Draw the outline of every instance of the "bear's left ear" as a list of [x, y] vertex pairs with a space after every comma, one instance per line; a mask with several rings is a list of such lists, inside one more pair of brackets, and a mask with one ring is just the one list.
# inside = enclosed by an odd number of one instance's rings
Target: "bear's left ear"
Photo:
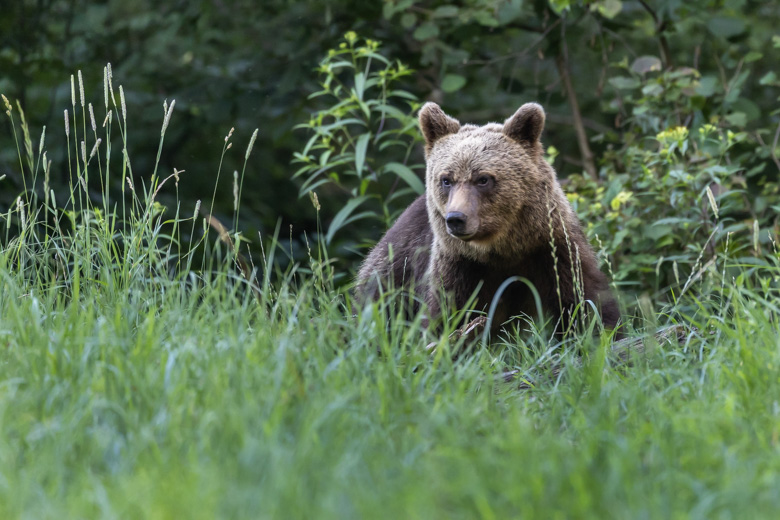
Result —
[[505, 121], [503, 128], [503, 133], [509, 137], [521, 143], [532, 145], [538, 142], [544, 127], [545, 119], [545, 113], [541, 105], [534, 103], [526, 103], [519, 108], [514, 115]]

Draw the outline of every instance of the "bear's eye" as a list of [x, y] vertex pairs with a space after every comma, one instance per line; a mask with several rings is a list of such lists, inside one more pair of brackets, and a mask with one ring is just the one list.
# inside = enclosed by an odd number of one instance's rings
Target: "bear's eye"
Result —
[[451, 186], [451, 182], [449, 178], [447, 177], [442, 177], [441, 180], [441, 185], [446, 188], [452, 187]]
[[491, 178], [488, 176], [482, 176], [477, 179], [477, 185], [483, 187], [487, 186], [490, 184]]

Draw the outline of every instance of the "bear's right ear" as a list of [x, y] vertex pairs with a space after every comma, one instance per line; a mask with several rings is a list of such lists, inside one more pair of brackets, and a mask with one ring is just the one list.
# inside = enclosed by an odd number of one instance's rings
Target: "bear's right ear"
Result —
[[426, 142], [426, 152], [430, 151], [436, 141], [445, 136], [459, 131], [460, 127], [459, 121], [446, 115], [440, 107], [435, 103], [431, 102], [427, 102], [421, 109], [419, 113], [419, 119], [420, 127]]
[[526, 103], [519, 108], [514, 115], [505, 121], [503, 128], [503, 133], [509, 137], [521, 143], [532, 145], [538, 142], [544, 127], [545, 119], [545, 113], [541, 105], [534, 103]]

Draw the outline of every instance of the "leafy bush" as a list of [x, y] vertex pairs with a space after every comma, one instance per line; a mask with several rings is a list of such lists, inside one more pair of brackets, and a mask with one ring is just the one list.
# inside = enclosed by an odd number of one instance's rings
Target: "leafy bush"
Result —
[[[774, 151], [762, 138], [770, 129], [746, 130], [748, 104], [740, 95], [748, 76], [735, 64], [732, 78], [716, 84], [692, 67], [664, 68], [658, 58], [642, 55], [630, 65], [625, 61], [615, 64], [620, 73], [609, 80], [617, 95], [608, 107], [625, 115], [620, 130], [599, 137], [606, 145], [599, 178], [574, 174], [564, 181], [571, 202], [600, 252], [607, 257], [613, 280], [629, 293], [651, 293], [666, 300], [670, 285], [678, 293], [713, 267], [717, 253], [729, 254], [742, 263], [761, 263], [760, 255], [775, 252], [778, 181], [775, 174], [767, 174], [768, 156], [774, 157]], [[325, 242], [332, 243], [335, 234], [346, 225], [365, 219], [378, 219], [388, 227], [409, 199], [403, 196], [422, 192], [423, 185], [415, 172], [421, 165], [408, 163], [420, 139], [413, 113], [419, 106], [414, 96], [391, 85], [409, 73], [409, 69], [378, 54], [379, 43], [368, 39], [361, 45], [354, 33], [348, 33], [337, 50], [331, 50], [319, 66], [322, 89], [311, 97], [328, 98], [333, 104], [316, 112], [307, 125], [298, 125], [313, 132], [304, 150], [295, 157], [302, 165], [295, 175], [303, 180], [301, 195], [318, 190], [340, 189], [348, 198], [329, 226]], [[367, 236], [362, 229], [351, 226], [353, 235]], [[399, 181], [408, 186], [397, 191]], [[557, 152], [550, 147], [552, 162]]]
[[[579, 175], [570, 176], [567, 183], [568, 197], [603, 252], [609, 255], [615, 280], [638, 291], [657, 290], [673, 285], [683, 285], [713, 259], [717, 250], [737, 256], [742, 262], [756, 263], [762, 253], [775, 253], [769, 245], [777, 240], [776, 223], [778, 186], [775, 174], [767, 172], [766, 148], [754, 138], [763, 131], [750, 132], [732, 127], [744, 121], [744, 114], [731, 109], [721, 90], [701, 82], [699, 72], [688, 67], [660, 72], [652, 57], [641, 57], [631, 67], [621, 66], [630, 75], [614, 77], [611, 81], [622, 95], [617, 98], [623, 106], [630, 107], [630, 116], [617, 140], [623, 140], [622, 145], [603, 154], [600, 179]], [[740, 75], [729, 83], [734, 100], [745, 77]]]
[[318, 67], [321, 89], [310, 98], [327, 98], [330, 104], [313, 115], [308, 123], [296, 126], [313, 132], [304, 149], [295, 155], [295, 162], [302, 164], [293, 177], [304, 179], [299, 192], [303, 195], [318, 190], [331, 192], [338, 191], [346, 195], [346, 202], [330, 223], [325, 240], [329, 245], [338, 231], [348, 225], [364, 219], [378, 219], [387, 227], [410, 200], [410, 196], [423, 193], [424, 185], [417, 173], [423, 165], [411, 162], [415, 145], [421, 140], [414, 114], [419, 106], [416, 96], [395, 86], [399, 80], [411, 74], [411, 70], [400, 62], [393, 63], [378, 52], [380, 43], [370, 39], [360, 42], [355, 32], [348, 32], [337, 49], [331, 49]]

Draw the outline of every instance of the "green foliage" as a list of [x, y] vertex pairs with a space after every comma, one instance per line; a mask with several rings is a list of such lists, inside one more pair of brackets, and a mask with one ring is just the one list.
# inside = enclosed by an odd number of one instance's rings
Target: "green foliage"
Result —
[[[0, 342], [0, 456], [3, 479], [0, 489], [1, 517], [253, 517], [316, 518], [559, 517], [609, 518], [728, 517], [772, 518], [779, 507], [777, 378], [776, 295], [735, 283], [726, 288], [722, 313], [709, 305], [695, 316], [704, 332], [690, 335], [682, 346], [662, 345], [627, 366], [618, 366], [590, 336], [560, 346], [533, 332], [489, 350], [481, 348], [455, 362], [426, 354], [420, 324], [387, 319], [383, 308], [368, 308], [352, 319], [339, 298], [298, 273], [277, 284], [262, 305], [235, 288], [228, 265], [196, 287], [164, 279], [155, 287], [134, 281], [124, 293], [106, 293], [97, 283], [85, 286], [78, 299], [61, 298], [56, 284], [29, 282], [9, 267], [6, 247], [0, 251]], [[497, 377], [506, 365], [516, 367], [534, 386], [522, 391]], [[764, 277], [778, 276], [777, 266], [763, 269]], [[581, 349], [589, 353], [580, 365], [573, 360]]]
[[[94, 517], [455, 518], [495, 517], [628, 518], [774, 518], [780, 507], [778, 336], [780, 262], [775, 251], [766, 247], [762, 264], [748, 265], [730, 249], [707, 253], [705, 270], [660, 310], [644, 305], [630, 333], [649, 337], [656, 326], [679, 322], [689, 330], [681, 345], [645, 341], [645, 351], [624, 365], [607, 352], [609, 345], [589, 334], [575, 334], [563, 341], [535, 329], [536, 323], [452, 359], [465, 345], [422, 328], [421, 317], [409, 322], [391, 313], [391, 298], [359, 308], [333, 286], [326, 255], [309, 253], [307, 263], [271, 273], [289, 246], [269, 239], [258, 257], [264, 268], [259, 284], [241, 267], [240, 240], [212, 220], [227, 250], [212, 246], [198, 211], [182, 216], [175, 189], [187, 173], [158, 166], [166, 137], [180, 125], [173, 103], [164, 103], [164, 124], [150, 157], [130, 160], [131, 138], [124, 88], [116, 95], [106, 68], [105, 126], [89, 131], [92, 110], [73, 94], [65, 139], [51, 130], [38, 141], [31, 114], [3, 99], [16, 147], [13, 167], [0, 176], [2, 190], [13, 177], [26, 187], [0, 216], [0, 508], [0, 518]], [[678, 124], [647, 133], [639, 121], [640, 111], [624, 146], [604, 159], [604, 178], [619, 184], [611, 197], [595, 179], [582, 179], [577, 205], [598, 200], [612, 211], [652, 212], [639, 220], [655, 221], [662, 195], [680, 216], [693, 207], [690, 240], [700, 242], [707, 230], [735, 224], [744, 200], [738, 178], [750, 179], [748, 164], [774, 155], [752, 132], [728, 130], [720, 120], [689, 128]], [[359, 158], [357, 141], [366, 131], [343, 130], [341, 175], [316, 188], [348, 186], [348, 198], [382, 151], [368, 140]], [[73, 180], [60, 189], [49, 185], [57, 147]], [[237, 222], [242, 182], [234, 174], [234, 213]], [[386, 148], [407, 153], [411, 135], [398, 133], [401, 145]], [[208, 250], [200, 267], [193, 261], [196, 245]], [[511, 367], [520, 379], [508, 384], [501, 375]], [[351, 81], [338, 98], [353, 104]], [[232, 130], [220, 143], [224, 157], [232, 144]], [[158, 199], [167, 191], [175, 203], [167, 208]], [[240, 156], [247, 162], [257, 134]], [[559, 150], [548, 149], [551, 161], [560, 160]], [[433, 356], [424, 348], [431, 340], [437, 344]], [[675, 121], [663, 110], [658, 121]]]
[[620, 104], [630, 109], [622, 146], [604, 154], [600, 179], [580, 175], [570, 176], [567, 184], [568, 196], [592, 236], [598, 236], [601, 250], [609, 255], [615, 279], [640, 291], [664, 289], [670, 285], [682, 288], [691, 277], [700, 276], [716, 251], [727, 251], [744, 263], [761, 263], [762, 254], [774, 254], [773, 243], [777, 241], [777, 175], [766, 178], [767, 150], [755, 138], [761, 134], [729, 129], [735, 126], [744, 128], [749, 116], [738, 110], [740, 89], [747, 77], [737, 72], [724, 86], [705, 81], [696, 69], [684, 68], [660, 71], [659, 60], [642, 56], [629, 67], [621, 65], [630, 75], [616, 77], [609, 81], [621, 92]]
[[[308, 201], [297, 198], [296, 185], [290, 180], [290, 159], [294, 151], [300, 149], [307, 136], [292, 130], [295, 124], [306, 119], [311, 109], [307, 97], [317, 86], [310, 71], [337, 36], [350, 29], [357, 18], [374, 19], [381, 9], [360, 1], [311, 0], [291, 3], [287, 0], [217, 3], [210, 0], [195, 0], [191, 2], [139, 0], [130, 3], [123, 0], [88, 1], [84, 0], [22, 0], [3, 4], [0, 23], [0, 91], [13, 100], [19, 99], [33, 129], [47, 126], [49, 139], [63, 135], [62, 111], [54, 108], [70, 102], [69, 74], [82, 69], [87, 89], [102, 89], [103, 64], [111, 60], [116, 75], [122, 78], [127, 101], [136, 107], [130, 114], [135, 173], [146, 175], [154, 168], [159, 132], [159, 104], [165, 98], [177, 100], [177, 116], [184, 123], [171, 128], [158, 164], [161, 171], [187, 170], [186, 181], [179, 184], [179, 202], [190, 211], [198, 199], [210, 202], [223, 139], [232, 126], [244, 142], [224, 153], [223, 172], [215, 195], [214, 214], [227, 224], [233, 215], [232, 171], [243, 169], [245, 141], [255, 128], [261, 129], [248, 165], [240, 217], [244, 236], [271, 235], [280, 218], [284, 229], [295, 225], [290, 250], [296, 259], [307, 257], [303, 235], [316, 229], [317, 219]], [[12, 166], [18, 161], [9, 126], [0, 119], [0, 174], [8, 175], [0, 193], [0, 212], [6, 213], [24, 189], [22, 178]], [[64, 147], [50, 150], [52, 187], [63, 190], [70, 184]], [[178, 203], [169, 191], [159, 193], [160, 202], [173, 207]], [[100, 203], [100, 196], [92, 196], [94, 204]], [[109, 194], [118, 199], [119, 191]]]
[[[679, 293], [711, 267], [715, 253], [725, 252], [745, 263], [761, 263], [775, 251], [778, 174], [767, 170], [769, 158], [776, 160], [776, 133], [773, 128], [756, 127], [763, 115], [749, 96], [757, 79], [746, 66], [760, 61], [764, 55], [755, 49], [739, 59], [724, 55], [719, 74], [706, 74], [689, 66], [672, 67], [650, 54], [611, 63], [613, 72], [603, 85], [615, 95], [602, 103], [606, 110], [617, 113], [617, 129], [605, 131], [592, 141], [606, 148], [599, 158], [601, 169], [598, 177], [574, 174], [565, 181], [571, 201], [607, 261], [622, 294], [649, 293], [662, 300], [673, 296], [668, 287]], [[364, 86], [377, 44], [371, 41], [356, 47], [357, 36], [350, 34], [338, 51], [330, 51], [319, 70], [323, 77], [323, 90], [314, 96], [329, 95], [333, 105], [318, 112], [306, 127], [315, 132], [298, 160], [305, 164], [295, 175], [305, 177], [302, 194], [316, 187], [336, 185], [350, 195], [332, 222], [325, 240], [330, 244], [337, 230], [380, 213], [389, 226], [400, 208], [378, 194], [382, 184], [373, 181], [398, 171], [399, 162], [382, 154], [382, 145], [369, 147], [384, 136], [373, 133], [370, 106], [363, 106]], [[497, 14], [496, 7], [477, 2], [460, 7], [444, 6], [421, 12], [443, 29], [457, 17], [475, 17], [477, 12]], [[409, 113], [396, 111], [404, 161], [408, 160], [418, 132]], [[466, 87], [465, 77], [447, 72], [442, 79], [441, 89], [448, 94]], [[411, 2], [384, 4], [387, 17], [407, 10]], [[589, 14], [603, 16], [604, 3], [590, 3]], [[381, 86], [381, 68], [367, 84]], [[555, 147], [548, 160], [560, 163], [561, 152]], [[764, 74], [758, 82], [769, 87], [773, 76]], [[365, 203], [370, 199], [376, 203], [376, 209], [365, 211]], [[384, 97], [368, 101], [383, 107]], [[384, 67], [391, 67], [385, 59], [377, 55]], [[368, 168], [373, 175], [363, 176], [363, 168]], [[612, 10], [609, 16], [617, 16], [621, 10]]]
[[336, 232], [348, 225], [362, 219], [378, 217], [388, 227], [409, 200], [409, 196], [423, 194], [424, 186], [418, 172], [423, 166], [409, 162], [415, 147], [421, 140], [414, 115], [419, 105], [414, 95], [396, 87], [398, 81], [413, 72], [400, 62], [392, 63], [378, 52], [379, 42], [369, 39], [360, 44], [355, 32], [348, 32], [338, 49], [331, 49], [318, 68], [322, 90], [312, 94], [311, 98], [325, 97], [330, 105], [315, 113], [308, 123], [295, 127], [309, 129], [313, 134], [302, 151], [295, 154], [295, 162], [303, 164], [292, 177], [305, 179], [300, 189], [301, 196], [318, 189], [320, 194], [336, 188], [348, 194], [349, 198], [331, 221], [326, 237], [326, 243], [330, 244]]
[[[136, 173], [152, 171], [158, 145], [158, 98], [177, 99], [177, 116], [187, 122], [171, 129], [159, 161], [159, 170], [187, 169], [187, 181], [178, 186], [181, 206], [190, 207], [212, 190], [222, 139], [232, 126], [241, 136], [260, 128], [243, 187], [244, 203], [238, 224], [246, 236], [269, 235], [280, 221], [283, 230], [293, 226], [289, 255], [296, 261], [307, 258], [305, 239], [317, 233], [318, 219], [307, 199], [297, 196], [303, 177], [291, 180], [290, 157], [303, 149], [310, 134], [292, 129], [296, 123], [306, 121], [327, 97], [307, 99], [318, 87], [311, 70], [340, 36], [349, 30], [383, 43], [381, 54], [416, 70], [397, 84], [420, 99], [434, 100], [463, 121], [498, 121], [526, 101], [542, 102], [548, 114], [544, 140], [559, 150], [555, 166], [563, 178], [582, 171], [584, 164], [574, 121], [572, 99], [576, 100], [582, 116], [582, 131], [596, 161], [623, 145], [624, 122], [632, 116], [614, 86], [623, 80], [635, 81], [634, 71], [612, 67], [616, 63], [633, 64], [638, 57], [651, 57], [663, 70], [697, 69], [700, 77], [687, 76], [699, 98], [682, 93], [679, 104], [694, 107], [707, 99], [700, 121], [656, 121], [658, 127], [644, 131], [649, 137], [676, 125], [694, 130], [706, 122], [763, 139], [760, 155], [771, 162], [776, 120], [776, 21], [780, 16], [780, 3], [749, 0], [682, 2], [678, 0], [626, 1], [471, 0], [459, 2], [444, 0], [334, 0], [234, 2], [150, 0], [89, 2], [85, 0], [21, 0], [7, 4], [0, 19], [0, 91], [21, 103], [31, 128], [47, 127], [49, 139], [62, 134], [61, 112], [52, 108], [69, 100], [69, 74], [81, 68], [87, 88], [100, 86], [103, 62], [112, 61], [124, 81], [126, 98], [137, 107], [130, 116]], [[0, 174], [7, 176], [0, 194], [0, 213], [7, 213], [26, 186], [13, 167], [18, 161], [11, 129], [0, 121]], [[345, 251], [378, 237], [385, 225], [365, 217], [334, 234], [330, 246], [352, 265], [358, 257]], [[322, 222], [330, 223], [347, 202], [348, 192], [331, 185], [318, 190]], [[221, 176], [214, 203], [215, 215], [228, 223], [234, 211], [230, 174]], [[69, 183], [65, 149], [51, 150], [51, 186], [65, 190]], [[243, 150], [227, 150], [223, 167], [228, 173], [242, 170]], [[373, 211], [388, 220], [377, 199], [364, 202], [354, 212]], [[573, 99], [561, 79], [560, 60], [566, 62], [573, 86]], [[749, 180], [757, 184], [774, 181], [771, 167]], [[176, 199], [163, 190], [159, 202], [173, 207]], [[403, 162], [403, 154], [399, 153], [380, 162]], [[712, 114], [733, 119], [727, 123], [710, 121]], [[366, 157], [377, 156], [369, 141]], [[390, 193], [388, 186], [368, 193]], [[389, 213], [404, 205], [400, 197]], [[408, 165], [421, 162], [417, 152]], [[404, 103], [392, 105], [407, 112]]]
[[[15, 273], [20, 283], [40, 284], [42, 290], [78, 300], [80, 293], [91, 288], [110, 298], [143, 286], [154, 292], [172, 277], [181, 278], [194, 275], [193, 262], [198, 257], [200, 271], [208, 272], [222, 255], [218, 246], [215, 253], [208, 239], [209, 229], [215, 228], [221, 242], [228, 245], [227, 257], [240, 264], [241, 235], [237, 231], [232, 235], [213, 215], [213, 205], [202, 208], [199, 199], [191, 216], [183, 216], [180, 204], [176, 204], [173, 214], [159, 200], [162, 193], [174, 193], [177, 198], [180, 181], [187, 173], [174, 168], [172, 173], [163, 176], [157, 169], [177, 101], [163, 101], [163, 127], [157, 132], [158, 146], [153, 168], [145, 175], [135, 176], [130, 158], [127, 106], [123, 86], [114, 87], [112, 67], [109, 63], [104, 69], [103, 108], [94, 109], [83, 83], [81, 71], [71, 77], [71, 108], [64, 111], [64, 144], [67, 160], [65, 167], [71, 181], [63, 190], [51, 183], [52, 161], [47, 158], [46, 127], [42, 129], [38, 148], [32, 147], [30, 127], [19, 102], [15, 110], [6, 96], [2, 95], [6, 115], [12, 129], [19, 159], [18, 174], [25, 188], [3, 217], [5, 223], [2, 243], [5, 267]], [[240, 203], [242, 175], [234, 174], [234, 211], [237, 219]], [[244, 153], [244, 169], [250, 156], [256, 135], [255, 130]], [[232, 130], [224, 139], [222, 158], [232, 145]], [[102, 125], [98, 128], [95, 112], [103, 112]], [[242, 265], [242, 277], [250, 279], [248, 267]], [[110, 199], [110, 192], [119, 193], [116, 199]], [[117, 148], [122, 156], [115, 158]]]

